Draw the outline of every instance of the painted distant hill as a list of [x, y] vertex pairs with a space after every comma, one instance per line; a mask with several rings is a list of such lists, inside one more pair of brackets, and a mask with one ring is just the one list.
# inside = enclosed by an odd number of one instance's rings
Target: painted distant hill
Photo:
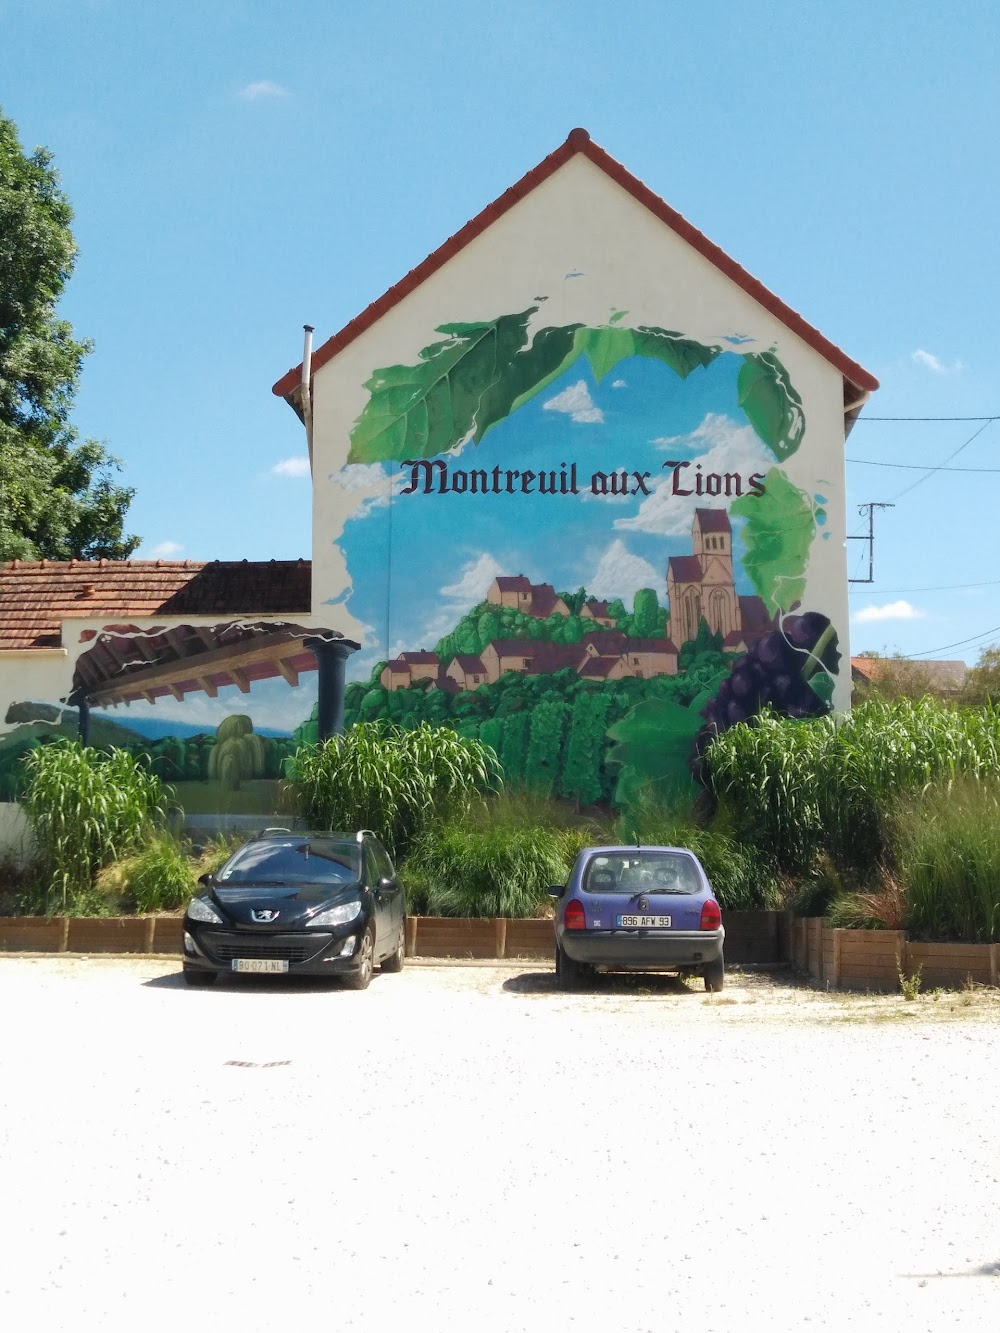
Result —
[[[113, 724], [122, 730], [132, 733], [131, 739], [158, 740], [168, 736], [187, 738], [198, 734], [215, 735], [216, 727], [212, 725], [197, 725], [168, 719], [152, 718], [129, 718], [126, 724], [117, 715], [94, 712], [91, 716], [92, 725], [95, 719]], [[292, 734], [291, 729], [278, 729], [259, 726], [254, 723], [254, 733], [264, 737], [279, 738], [289, 738]]]

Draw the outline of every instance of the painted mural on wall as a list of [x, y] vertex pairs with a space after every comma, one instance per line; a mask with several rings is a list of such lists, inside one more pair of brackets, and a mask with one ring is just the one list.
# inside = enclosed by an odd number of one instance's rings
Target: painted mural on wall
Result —
[[528, 309], [478, 323], [443, 325], [413, 364], [377, 368], [365, 385], [369, 399], [353, 426], [348, 463], [330, 482], [368, 496], [346, 521], [340, 543], [350, 575], [347, 609], [368, 627], [365, 649], [351, 662], [346, 721], [386, 718], [411, 726], [425, 720], [449, 724], [494, 746], [509, 778], [588, 803], [606, 798], [624, 804], [646, 791], [668, 793], [690, 782], [693, 761], [711, 733], [743, 720], [768, 705], [799, 718], [828, 712], [840, 659], [830, 617], [804, 602], [812, 545], [827, 538], [824, 493], [793, 483], [785, 466], [806, 440], [805, 408], [776, 351], [740, 351], [749, 340], [736, 335], [709, 346], [656, 326], [629, 327], [627, 311], [612, 311], [603, 327], [539, 327], [540, 298]]
[[9, 729], [0, 735], [0, 800], [14, 800], [21, 782], [21, 758], [27, 750], [61, 736], [79, 736], [78, 691], [89, 698], [89, 744], [101, 748], [118, 747], [145, 758], [152, 770], [173, 787], [185, 814], [272, 814], [282, 810], [284, 764], [302, 742], [316, 740], [317, 661], [303, 640], [328, 633], [279, 622], [229, 622], [216, 625], [149, 627], [106, 625], [99, 631], [83, 631], [84, 649], [76, 660], [72, 688], [60, 702], [27, 700], [10, 705], [3, 720]]

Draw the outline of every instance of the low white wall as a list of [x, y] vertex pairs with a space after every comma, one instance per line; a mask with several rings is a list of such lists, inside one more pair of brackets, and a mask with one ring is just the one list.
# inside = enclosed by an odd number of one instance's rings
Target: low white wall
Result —
[[0, 859], [11, 857], [20, 863], [26, 862], [30, 858], [32, 844], [28, 822], [22, 807], [17, 803], [0, 802]]

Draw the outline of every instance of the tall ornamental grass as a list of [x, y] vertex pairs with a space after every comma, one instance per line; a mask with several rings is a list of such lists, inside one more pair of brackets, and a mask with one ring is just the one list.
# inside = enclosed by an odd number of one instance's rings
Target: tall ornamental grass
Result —
[[49, 912], [57, 906], [64, 912], [91, 891], [97, 871], [113, 861], [127, 856], [148, 840], [155, 825], [165, 814], [170, 791], [134, 757], [119, 748], [104, 752], [84, 746], [78, 741], [64, 738], [29, 750], [22, 760], [27, 784], [23, 802], [43, 868], [42, 908]]
[[912, 936], [930, 941], [1000, 942], [1000, 786], [995, 780], [984, 782], [966, 780], [952, 784], [948, 790], [932, 789], [900, 807], [895, 824], [895, 853], [907, 900], [906, 925]]
[[315, 829], [369, 829], [379, 836], [395, 857], [401, 857], [424, 827], [450, 810], [463, 807], [478, 793], [500, 784], [500, 766], [494, 751], [479, 741], [460, 736], [452, 730], [424, 723], [412, 730], [382, 723], [357, 723], [344, 734], [314, 745], [300, 747], [289, 765], [288, 783], [299, 814]]
[[787, 720], [768, 712], [750, 724], [737, 725], [715, 739], [706, 754], [711, 783], [738, 839], [758, 848], [788, 872], [807, 870], [819, 852], [827, 850], [837, 866], [870, 877], [883, 861], [891, 860], [890, 819], [896, 801], [922, 791], [930, 783], [991, 777], [1000, 773], [1000, 712], [990, 707], [980, 710], [950, 708], [929, 698], [916, 701], [871, 699], [843, 719]]

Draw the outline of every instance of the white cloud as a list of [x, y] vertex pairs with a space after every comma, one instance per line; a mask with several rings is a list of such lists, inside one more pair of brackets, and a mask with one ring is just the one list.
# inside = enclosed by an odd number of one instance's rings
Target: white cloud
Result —
[[462, 603], [466, 608], [470, 608], [483, 600], [492, 581], [504, 572], [503, 567], [491, 554], [484, 552], [475, 561], [471, 561], [464, 565], [456, 582], [441, 589], [441, 595], [451, 600]]
[[387, 506], [394, 491], [398, 492], [406, 480], [405, 474], [401, 471], [392, 476], [378, 463], [368, 464], [353, 464], [338, 472], [329, 474], [328, 481], [346, 492], [360, 495], [360, 502], [351, 517], [357, 519], [365, 518], [372, 510]]
[[[751, 474], [767, 472], [774, 462], [751, 426], [739, 424], [723, 414], [709, 413], [695, 430], [683, 436], [657, 438], [651, 442], [676, 459], [689, 458], [690, 466], [679, 474], [686, 489], [694, 490], [694, 481], [699, 465], [703, 476], [713, 473], [723, 475], [739, 473], [745, 494]], [[722, 508], [734, 497], [682, 496], [673, 494], [672, 471], [666, 468], [654, 482], [652, 495], [643, 500], [634, 516], [616, 520], [614, 525], [617, 529], [641, 531], [667, 536], [689, 535], [694, 508]]]
[[261, 80], [249, 83], [242, 88], [238, 95], [241, 99], [250, 101], [259, 100], [265, 98], [283, 97], [288, 95], [287, 90], [272, 80]]
[[280, 461], [270, 469], [269, 475], [295, 478], [310, 476], [310, 464], [307, 456], [293, 456]]
[[151, 559], [171, 559], [179, 555], [183, 548], [181, 544], [171, 540], [167, 540], [157, 544], [148, 551], [146, 558]]
[[617, 379], [611, 384], [612, 389], [623, 389], [627, 387], [627, 382], [622, 379]]
[[616, 539], [607, 547], [592, 575], [584, 581], [590, 595], [602, 600], [620, 598], [629, 606], [637, 590], [648, 586], [658, 590], [664, 582], [665, 574], [659, 572], [646, 560], [630, 552], [621, 539]]
[[599, 424], [604, 421], [603, 412], [594, 404], [585, 381], [581, 380], [542, 404], [545, 409], [568, 414], [575, 423]]
[[926, 613], [914, 607], [904, 599], [881, 606], [867, 606], [853, 615], [852, 620], [856, 623], [867, 623], [891, 620], [913, 620], [926, 618]]
[[943, 375], [954, 374], [962, 369], [962, 363], [957, 360], [950, 366], [941, 361], [937, 356], [923, 349], [918, 348], [911, 355], [912, 361], [935, 374]]

